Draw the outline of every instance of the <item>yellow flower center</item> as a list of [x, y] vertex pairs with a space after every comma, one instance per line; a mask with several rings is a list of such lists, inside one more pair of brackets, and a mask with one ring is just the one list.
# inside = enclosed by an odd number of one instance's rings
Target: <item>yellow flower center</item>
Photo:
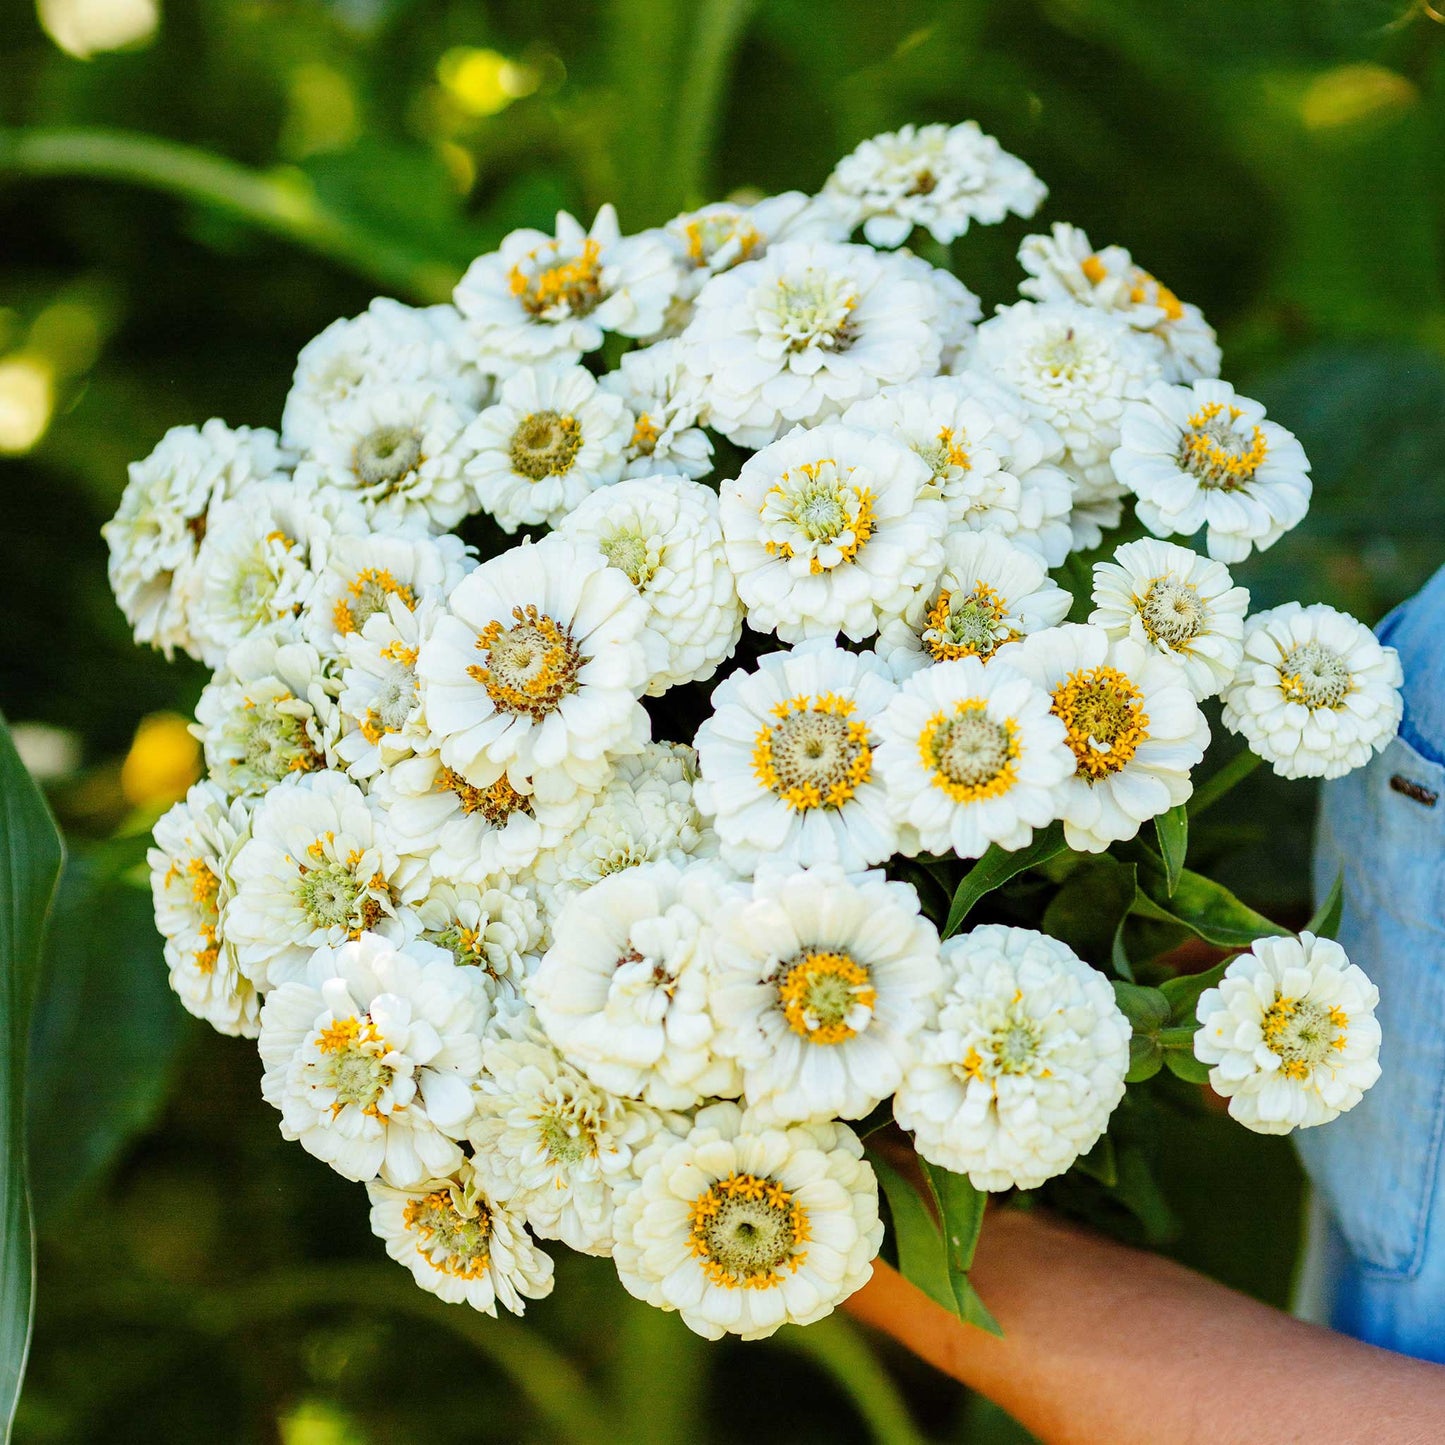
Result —
[[595, 239], [586, 238], [578, 255], [566, 258], [562, 256], [560, 244], [554, 241], [536, 249], [511, 269], [508, 280], [511, 293], [531, 317], [550, 321], [587, 315], [606, 298], [602, 283], [601, 246]]
[[1299, 1081], [1310, 1078], [1314, 1070], [1347, 1046], [1348, 1015], [1338, 1007], [1327, 1008], [1313, 999], [1298, 1000], [1278, 995], [1264, 1014], [1261, 1025], [1266, 1046], [1282, 1061], [1280, 1071], [1285, 1077]]
[[929, 719], [918, 738], [919, 755], [925, 769], [931, 773], [931, 783], [961, 805], [999, 796], [1009, 791], [1017, 781], [1017, 765], [1021, 750], [1017, 723], [1012, 719], [1000, 723], [988, 715], [985, 702], [979, 698], [956, 701], [951, 717], [940, 710]]
[[651, 457], [654, 452], [661, 433], [659, 427], [651, 420], [649, 412], [642, 412], [637, 417], [629, 446], [637, 456]]
[[787, 350], [795, 353], [813, 349], [834, 352], [844, 352], [857, 340], [858, 330], [854, 315], [859, 299], [849, 280], [809, 268], [800, 275], [778, 279], [774, 311]]
[[1143, 598], [1137, 604], [1141, 622], [1150, 640], [1178, 651], [1187, 651], [1190, 643], [1205, 623], [1205, 607], [1195, 587], [1169, 576], [1162, 576], [1151, 580]]
[[378, 1103], [394, 1077], [395, 1070], [383, 1060], [391, 1049], [368, 1014], [335, 1019], [318, 1032], [314, 1045], [323, 1059], [309, 1067], [322, 1085], [330, 1088], [336, 1097], [330, 1109], [333, 1119], [348, 1105], [354, 1105], [370, 1117], [383, 1119]]
[[934, 661], [950, 661], [969, 656], [977, 656], [986, 660], [1003, 644], [1023, 635], [1004, 621], [1008, 614], [1008, 601], [991, 585], [979, 579], [970, 592], [941, 589], [936, 600], [927, 612], [921, 638], [924, 648]]
[[801, 695], [772, 709], [779, 722], [762, 727], [755, 740], [752, 761], [755, 778], [797, 812], [820, 807], [841, 808], [871, 776], [872, 752], [867, 723], [852, 717], [857, 706], [850, 700], [831, 693], [817, 696]]
[[1247, 486], [1267, 457], [1269, 445], [1260, 426], [1252, 426], [1246, 431], [1239, 426], [1241, 408], [1210, 401], [1188, 418], [1188, 428], [1181, 439], [1177, 460], [1180, 466], [1191, 474], [1207, 489], [1234, 491]]
[[694, 218], [684, 226], [688, 257], [694, 267], [699, 268], [712, 265], [715, 258], [725, 247], [733, 246], [733, 254], [729, 259], [729, 265], [736, 265], [749, 259], [762, 243], [763, 237], [741, 213], [723, 213]]
[[514, 431], [510, 446], [510, 459], [512, 470], [534, 482], [553, 476], [561, 476], [570, 471], [582, 446], [583, 440], [580, 423], [571, 415], [563, 415], [553, 410], [544, 410], [524, 417]]
[[816, 575], [855, 560], [876, 527], [871, 489], [851, 484], [852, 469], [840, 469], [832, 458], [801, 464], [784, 473], [765, 495], [759, 511], [763, 544], [768, 554], [785, 559], [801, 558], [808, 561], [810, 573]]
[[1293, 646], [1280, 662], [1280, 688], [1287, 701], [1300, 703], [1312, 709], [1339, 709], [1356, 686], [1346, 662], [1338, 653], [1318, 642], [1311, 641]]
[[1052, 711], [1065, 725], [1068, 744], [1076, 759], [1078, 773], [1091, 783], [1124, 769], [1148, 734], [1149, 719], [1143, 710], [1143, 694], [1127, 676], [1110, 666], [1077, 669], [1054, 689]]
[[867, 969], [845, 952], [826, 950], [807, 950], [785, 964], [778, 977], [778, 998], [791, 1031], [813, 1044], [830, 1045], [849, 1041], [865, 1026], [878, 998]]
[[490, 621], [476, 639], [476, 648], [487, 655], [487, 663], [468, 666], [468, 675], [485, 687], [496, 710], [526, 716], [537, 722], [555, 710], [563, 697], [577, 690], [577, 674], [586, 661], [568, 629], [530, 605], [513, 608], [514, 626], [505, 629], [499, 620]]
[[479, 1200], [473, 1204], [474, 1213], [462, 1214], [449, 1190], [438, 1190], [408, 1202], [403, 1211], [403, 1225], [418, 1236], [418, 1252], [436, 1272], [464, 1279], [480, 1278], [488, 1272], [490, 1262], [491, 1213]]
[[691, 1207], [691, 1227], [687, 1246], [710, 1282], [723, 1288], [768, 1289], [777, 1286], [805, 1263], [810, 1232], [808, 1214], [791, 1194], [773, 1179], [734, 1171], [697, 1196]]
[[345, 636], [359, 632], [369, 618], [387, 607], [389, 598], [398, 597], [409, 610], [415, 610], [417, 599], [411, 587], [397, 582], [388, 569], [364, 568], [348, 583], [345, 594], [334, 604], [333, 623], [335, 630]]
[[486, 788], [480, 788], [469, 784], [460, 774], [444, 766], [437, 777], [436, 791], [450, 791], [458, 797], [464, 813], [471, 815], [478, 813], [494, 827], [502, 827], [514, 813], [520, 812], [527, 816], [533, 816], [533, 806], [530, 797], [519, 793], [504, 774]]

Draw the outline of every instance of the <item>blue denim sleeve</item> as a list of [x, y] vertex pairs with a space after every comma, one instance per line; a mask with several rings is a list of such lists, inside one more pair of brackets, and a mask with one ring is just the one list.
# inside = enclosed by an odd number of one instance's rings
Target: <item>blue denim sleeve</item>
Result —
[[1330, 1318], [1336, 1328], [1381, 1346], [1445, 1363], [1445, 1191], [1440, 1188], [1445, 1130], [1445, 770], [1445, 578], [1444, 567], [1421, 592], [1389, 616], [1378, 630], [1382, 640], [1398, 648], [1405, 673], [1405, 709], [1400, 735], [1366, 767], [1324, 786], [1315, 845], [1314, 887], [1321, 898], [1342, 873], [1346, 897], [1339, 941], [1380, 989], [1381, 1079], [1354, 1110], [1326, 1126], [1297, 1134], [1299, 1153], [1343, 1243]]

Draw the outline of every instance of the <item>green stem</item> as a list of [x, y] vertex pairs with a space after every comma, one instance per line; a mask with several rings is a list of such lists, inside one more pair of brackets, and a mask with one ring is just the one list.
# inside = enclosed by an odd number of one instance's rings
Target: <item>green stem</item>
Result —
[[99, 129], [0, 129], [0, 174], [40, 177], [87, 176], [136, 184], [206, 205], [321, 254], [419, 301], [447, 300], [458, 275], [453, 263], [403, 246], [329, 210], [316, 196], [304, 172], [261, 173], [205, 151], [150, 136]]
[[711, 154], [721, 108], [723, 93], [737, 49], [757, 0], [701, 0], [697, 6], [687, 66], [678, 94], [671, 171], [674, 185], [685, 206], [696, 206], [704, 200], [706, 161]]
[[1206, 780], [1192, 795], [1186, 803], [1186, 810], [1190, 818], [1198, 816], [1256, 770], [1262, 759], [1246, 747]]
[[842, 1386], [881, 1445], [925, 1445], [925, 1438], [914, 1423], [895, 1384], [866, 1343], [843, 1317], [834, 1315], [809, 1326], [787, 1326], [774, 1337], [774, 1342], [809, 1356]]

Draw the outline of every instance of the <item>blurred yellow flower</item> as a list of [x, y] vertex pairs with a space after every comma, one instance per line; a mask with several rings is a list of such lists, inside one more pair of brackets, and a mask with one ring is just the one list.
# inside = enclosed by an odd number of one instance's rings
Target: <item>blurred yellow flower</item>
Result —
[[437, 64], [437, 79], [450, 97], [461, 109], [474, 116], [488, 116], [497, 114], [513, 102], [535, 92], [540, 84], [540, 75], [532, 67], [512, 61], [494, 50], [465, 47], [456, 47], [446, 52]]
[[96, 53], [144, 43], [151, 39], [159, 23], [158, 0], [36, 0], [39, 22], [55, 44], [72, 56], [85, 59]]
[[1414, 105], [1419, 99], [1418, 91], [1410, 80], [1396, 72], [1372, 63], [1360, 63], [1336, 67], [1315, 77], [1308, 86], [1300, 102], [1301, 117], [1309, 130], [1331, 130], [1391, 116]]
[[18, 352], [0, 361], [0, 454], [18, 455], [30, 451], [42, 437], [52, 416], [54, 405], [53, 369], [46, 358], [35, 353]]
[[187, 720], [178, 713], [161, 712], [150, 714], [141, 720], [121, 770], [121, 788], [126, 801], [135, 807], [165, 807], [183, 797], [188, 789], [200, 776], [200, 745], [189, 731]]

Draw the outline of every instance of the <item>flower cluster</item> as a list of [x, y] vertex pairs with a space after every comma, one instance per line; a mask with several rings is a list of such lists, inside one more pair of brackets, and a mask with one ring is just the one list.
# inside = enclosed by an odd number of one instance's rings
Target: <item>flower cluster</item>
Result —
[[[1221, 697], [1223, 723], [1285, 776], [1340, 774], [1386, 746], [1400, 717], [1399, 664], [1358, 622], [1323, 606], [1256, 613], [1229, 570], [1297, 524], [1309, 501], [1308, 463], [1297, 440], [1218, 377], [1219, 350], [1202, 316], [1116, 248], [1065, 225], [1023, 241], [1021, 298], [986, 320], [964, 284], [903, 244], [926, 233], [931, 251], [1043, 202], [1039, 179], [971, 123], [880, 135], [841, 162], [820, 193], [709, 207], [627, 236], [613, 211], [512, 234], [465, 273], [452, 305], [415, 309], [387, 300], [328, 328], [301, 352], [279, 433], [211, 423], [170, 432], [131, 475], [107, 538], [113, 589], [140, 642], [196, 656], [214, 671], [196, 711], [208, 776], [157, 824], [149, 866], [172, 985], [186, 1007], [224, 1032], [256, 1039], [283, 1133], [369, 1191], [373, 1228], [425, 1289], [491, 1313], [549, 1292], [553, 1268], [538, 1239], [613, 1258], [624, 1287], [707, 1335], [758, 1336], [821, 1317], [867, 1280], [882, 1237], [877, 1181], [860, 1139], [890, 1108], [923, 1159], [991, 1191], [1042, 1186], [1096, 1146], [1125, 1090], [1132, 1030], [1103, 968], [1048, 932], [988, 922], [948, 937], [946, 898], [973, 860], [1057, 836], [1065, 872], [1118, 845], [1189, 798], [1211, 737], [1202, 702]], [[1353, 1104], [1377, 1073], [1373, 989], [1333, 944], [1264, 939], [1201, 999], [1198, 1050], [1236, 1116], [1257, 1130], [1316, 1124]]]

